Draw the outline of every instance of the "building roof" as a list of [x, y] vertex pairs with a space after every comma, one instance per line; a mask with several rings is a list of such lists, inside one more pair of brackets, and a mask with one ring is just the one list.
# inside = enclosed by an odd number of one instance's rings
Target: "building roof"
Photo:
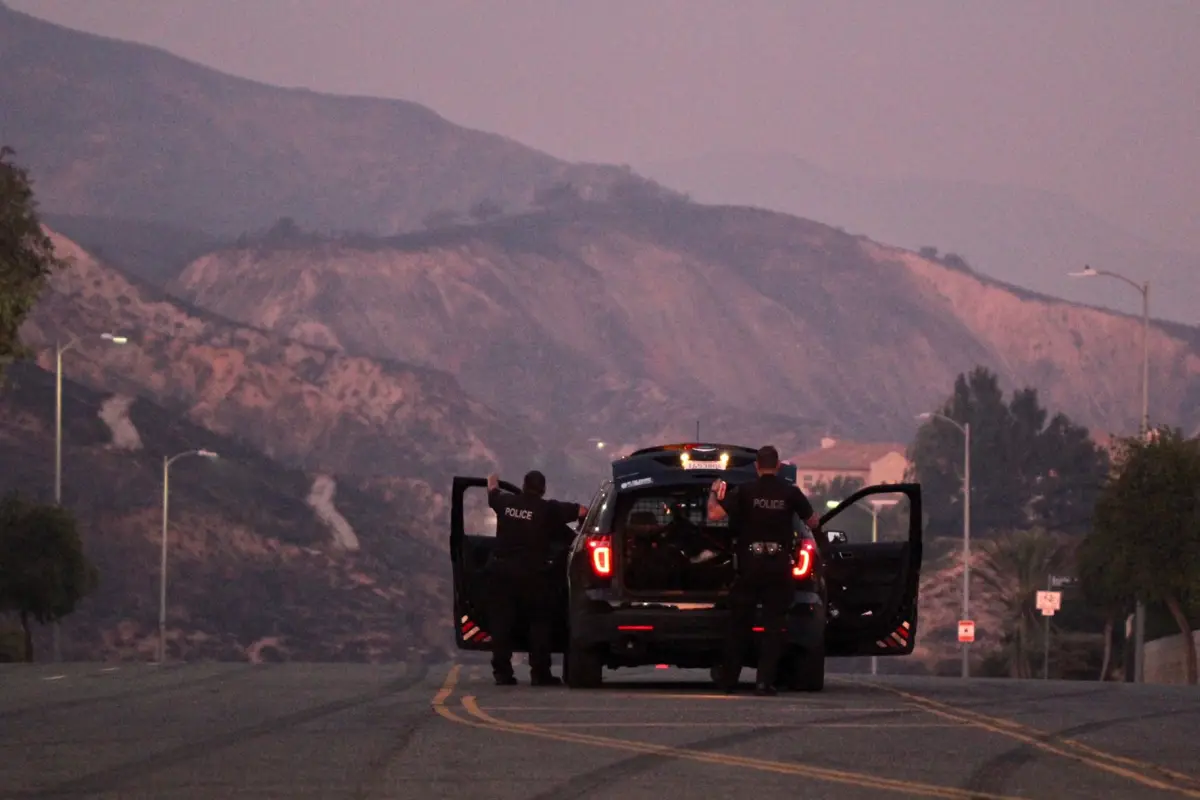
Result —
[[871, 464], [891, 453], [895, 452], [905, 456], [908, 445], [901, 443], [877, 442], [841, 442], [830, 439], [824, 439], [821, 447], [795, 455], [787, 460], [801, 470], [868, 470]]

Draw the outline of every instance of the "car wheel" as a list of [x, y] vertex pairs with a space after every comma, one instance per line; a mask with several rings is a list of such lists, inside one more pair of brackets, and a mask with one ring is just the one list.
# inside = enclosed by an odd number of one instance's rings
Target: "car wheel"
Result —
[[594, 688], [600, 686], [602, 682], [603, 665], [598, 652], [594, 649], [573, 641], [569, 646], [568, 651], [565, 655], [565, 664], [566, 682], [569, 688]]

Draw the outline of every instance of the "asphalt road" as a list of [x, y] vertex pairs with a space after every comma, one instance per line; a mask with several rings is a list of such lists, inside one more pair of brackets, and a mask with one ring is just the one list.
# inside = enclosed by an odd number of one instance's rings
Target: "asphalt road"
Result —
[[601, 690], [532, 689], [524, 681], [518, 687], [494, 687], [484, 664], [431, 668], [349, 665], [0, 665], [0, 797], [25, 798], [473, 798], [670, 800], [728, 797], [772, 798], [973, 797], [1077, 798], [1200, 797], [1200, 693], [1191, 688], [1082, 683], [833, 676], [820, 695], [785, 694], [774, 698], [714, 695], [705, 673], [655, 669], [609, 673]]

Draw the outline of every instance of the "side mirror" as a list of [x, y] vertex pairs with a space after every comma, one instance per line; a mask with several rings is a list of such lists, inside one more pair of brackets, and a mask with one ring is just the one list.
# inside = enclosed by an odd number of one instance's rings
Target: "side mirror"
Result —
[[848, 535], [843, 531], [831, 530], [826, 532], [829, 543], [834, 544], [844, 544], [848, 542]]

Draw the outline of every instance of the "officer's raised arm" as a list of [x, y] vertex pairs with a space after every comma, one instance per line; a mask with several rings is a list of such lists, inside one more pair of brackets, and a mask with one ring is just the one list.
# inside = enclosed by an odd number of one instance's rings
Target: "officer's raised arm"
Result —
[[501, 493], [499, 487], [499, 477], [497, 473], [490, 473], [487, 478], [487, 491], [489, 508], [498, 513], [502, 510], [502, 506], [500, 502]]
[[792, 505], [792, 509], [799, 518], [805, 521], [805, 525], [815, 534], [819, 533], [820, 519], [804, 492], [798, 487], [793, 487]]
[[718, 522], [727, 517], [730, 511], [736, 508], [738, 488], [729, 489], [723, 479], [716, 479], [712, 485], [708, 499], [707, 517], [710, 522]]
[[588, 512], [588, 508], [581, 504], [564, 501], [552, 500], [548, 502], [560, 516], [564, 523], [569, 525], [579, 521], [585, 518]]

